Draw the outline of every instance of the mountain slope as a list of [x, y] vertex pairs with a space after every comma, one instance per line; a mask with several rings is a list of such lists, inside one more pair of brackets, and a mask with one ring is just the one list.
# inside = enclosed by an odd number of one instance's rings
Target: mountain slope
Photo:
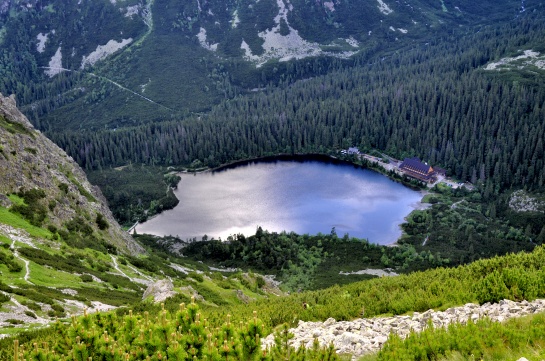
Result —
[[91, 311], [104, 310], [136, 304], [152, 294], [157, 298], [158, 288], [163, 297], [176, 295], [177, 299], [187, 301], [194, 295], [211, 307], [228, 304], [236, 304], [251, 299], [267, 297], [255, 275], [249, 276], [238, 272], [228, 279], [219, 272], [203, 274], [209, 267], [152, 251], [148, 252], [117, 224], [99, 190], [88, 182], [82, 170], [70, 157], [33, 127], [16, 107], [14, 97], [0, 96], [0, 337], [19, 331], [19, 327], [34, 327], [50, 323], [53, 319], [81, 313], [86, 308]]
[[[1, 42], [0, 73], [5, 80], [0, 86], [0, 91], [8, 94], [15, 93], [25, 113], [41, 128], [96, 128], [102, 126], [117, 127], [179, 117], [191, 112], [206, 111], [223, 99], [232, 98], [256, 88], [325, 73], [342, 59], [358, 54], [364, 62], [367, 55], [404, 49], [449, 33], [459, 32], [460, 36], [483, 24], [503, 22], [541, 8], [537, 0], [524, 1], [512, 0], [471, 2], [460, 0], [351, 1], [337, 0], [244, 0], [240, 1], [194, 0], [177, 1], [161, 0], [139, 4], [131, 0], [64, 3], [56, 0], [47, 6], [32, 2], [25, 6], [21, 3], [4, 1], [0, 8]], [[93, 106], [93, 111], [81, 111]]]
[[106, 309], [140, 299], [142, 290], [137, 279], [144, 277], [140, 271], [117, 265], [116, 261], [121, 254], [126, 256], [143, 254], [144, 249], [122, 230], [111, 214], [98, 188], [91, 186], [80, 167], [59, 148], [34, 128], [24, 116], [17, 110], [14, 98], [0, 96], [0, 326], [25, 324], [44, 324], [50, 322], [51, 318], [60, 317], [87, 307], [95, 309]]
[[124, 253], [137, 254], [143, 252], [143, 248], [136, 243], [128, 234], [121, 229], [111, 214], [99, 189], [89, 183], [80, 167], [58, 147], [39, 132], [35, 130], [27, 119], [17, 110], [14, 97], [4, 97], [0, 95], [0, 179], [0, 198], [4, 207], [16, 205], [20, 214], [36, 227], [47, 226], [52, 230], [69, 226], [75, 220], [80, 231], [93, 235], [97, 241], [106, 247], [113, 246]]

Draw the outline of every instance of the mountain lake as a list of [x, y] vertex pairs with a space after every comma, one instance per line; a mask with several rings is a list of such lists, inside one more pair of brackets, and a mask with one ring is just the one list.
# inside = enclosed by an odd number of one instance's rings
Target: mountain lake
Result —
[[258, 225], [265, 230], [277, 232], [286, 231], [301, 234], [329, 234], [333, 228], [340, 237], [348, 233], [350, 237], [365, 238], [374, 244], [393, 244], [401, 235], [400, 225], [411, 211], [424, 206], [420, 202], [424, 194], [391, 180], [385, 176], [370, 170], [322, 157], [295, 158], [252, 161], [214, 171], [198, 173], [180, 173], [181, 179], [174, 193], [180, 202], [174, 209], [166, 211], [137, 226], [135, 232], [159, 235], [175, 235], [184, 240], [195, 238], [199, 241], [205, 234], [210, 238], [226, 240], [229, 235], [241, 233], [247, 236], [255, 234]]

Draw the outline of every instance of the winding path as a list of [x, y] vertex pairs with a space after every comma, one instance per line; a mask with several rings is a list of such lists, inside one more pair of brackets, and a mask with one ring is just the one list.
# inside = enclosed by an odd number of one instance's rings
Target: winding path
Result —
[[131, 266], [127, 266], [137, 274], [140, 276], [144, 277], [146, 279], [134, 278], [131, 277], [121, 270], [117, 262], [117, 260], [114, 256], [110, 254], [110, 256], [113, 262], [113, 265], [117, 272], [123, 276], [127, 278], [132, 282], [144, 285], [148, 285], [153, 282], [154, 282], [154, 279], [142, 273], [138, 270]]
[[16, 248], [15, 249], [15, 244], [16, 240], [12, 240], [11, 249], [12, 247], [14, 257], [15, 257], [25, 263], [25, 272], [24, 279], [27, 283], [32, 284], [34, 284], [30, 281], [29, 280], [30, 274], [29, 261], [21, 257], [18, 252]]

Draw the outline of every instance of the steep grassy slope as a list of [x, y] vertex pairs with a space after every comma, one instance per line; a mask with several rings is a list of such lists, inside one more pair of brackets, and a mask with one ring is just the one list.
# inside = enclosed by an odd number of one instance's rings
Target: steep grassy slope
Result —
[[91, 308], [91, 302], [99, 300], [118, 305], [141, 299], [140, 285], [128, 280], [125, 275], [112, 275], [105, 273], [113, 267], [109, 264], [118, 252], [137, 255], [144, 249], [119, 227], [108, 208], [98, 188], [91, 186], [79, 166], [59, 148], [32, 127], [28, 121], [16, 108], [14, 99], [1, 96], [0, 101], [0, 247], [1, 296], [0, 321], [1, 325], [25, 323], [46, 323], [50, 317], [58, 317], [82, 307], [85, 302]]

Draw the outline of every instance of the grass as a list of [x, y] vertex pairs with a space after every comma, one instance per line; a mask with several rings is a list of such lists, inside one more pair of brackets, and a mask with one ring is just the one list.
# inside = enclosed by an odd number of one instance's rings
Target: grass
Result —
[[20, 205], [25, 205], [24, 199], [15, 194], [11, 194], [7, 196], [12, 202], [13, 204]]
[[97, 202], [96, 198], [83, 187], [76, 179], [73, 174], [67, 172], [67, 176], [70, 181], [76, 186], [80, 194], [86, 198], [89, 202]]
[[4, 328], [0, 329], [0, 335], [7, 335], [11, 336], [19, 334], [22, 331], [36, 330], [44, 327], [44, 325], [43, 324], [35, 323], [28, 323], [23, 326], [25, 327], [16, 327]]
[[12, 241], [7, 237], [1, 234], [0, 235], [0, 242], [6, 244], [11, 245]]
[[42, 286], [60, 288], [77, 288], [81, 287], [81, 280], [79, 276], [70, 273], [57, 270], [50, 268], [45, 267], [31, 262], [29, 266], [30, 274], [29, 281], [37, 285]]
[[0, 127], [13, 134], [23, 134], [28, 135], [34, 138], [34, 134], [27, 128], [22, 124], [20, 123], [11, 121], [2, 116], [0, 116]]
[[424, 203], [430, 203], [430, 200], [435, 199], [437, 199], [437, 195], [435, 194], [427, 194], [422, 198], [421, 202]]
[[[223, 300], [228, 304], [237, 304], [241, 303], [237, 299], [234, 289], [225, 289], [220, 287], [213, 281], [205, 278], [201, 285], [205, 286], [218, 295]], [[249, 292], [242, 287], [239, 288], [248, 296], [252, 298], [256, 298], [257, 294], [248, 294]]]
[[[0, 264], [1, 280], [3, 283], [8, 284], [13, 284], [17, 283], [21, 280], [23, 279], [25, 272], [25, 266], [21, 271], [17, 272], [10, 272], [6, 266], [2, 264]], [[24, 266], [22, 262], [18, 259], [17, 262]]]
[[38, 227], [32, 225], [24, 219], [19, 215], [12, 213], [6, 208], [0, 206], [0, 222], [4, 224], [9, 225], [15, 228], [19, 228], [24, 230], [28, 232], [31, 236], [39, 238], [45, 238], [49, 239], [52, 235], [48, 230]]

